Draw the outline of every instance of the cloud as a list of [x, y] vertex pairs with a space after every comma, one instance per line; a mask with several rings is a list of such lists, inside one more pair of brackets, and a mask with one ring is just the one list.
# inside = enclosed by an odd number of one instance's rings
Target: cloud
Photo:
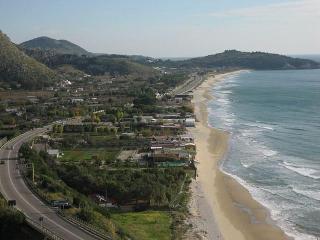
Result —
[[280, 21], [279, 16], [284, 18], [288, 17], [292, 18], [306, 17], [308, 18], [313, 17], [320, 17], [320, 0], [299, 0], [297, 1], [290, 1], [260, 6], [256, 6], [244, 8], [240, 8], [222, 11], [214, 12], [208, 14], [213, 17], [222, 18], [232, 18], [236, 17], [245, 18], [273, 18], [277, 17]]

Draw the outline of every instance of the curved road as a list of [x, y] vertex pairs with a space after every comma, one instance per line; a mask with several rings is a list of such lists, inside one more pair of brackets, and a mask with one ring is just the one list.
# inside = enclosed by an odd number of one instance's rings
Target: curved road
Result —
[[[98, 239], [59, 217], [54, 210], [47, 206], [40, 200], [29, 190], [19, 172], [17, 169], [17, 160], [9, 160], [0, 166], [0, 191], [7, 200], [16, 200], [16, 207], [28, 217], [35, 222], [39, 222], [39, 218], [43, 217], [42, 225], [49, 230], [61, 238], [68, 240], [89, 240]], [[38, 135], [46, 132], [48, 128], [38, 128], [25, 133], [6, 143], [0, 150], [0, 159], [11, 159], [17, 157], [19, 148], [23, 143], [28, 141]]]

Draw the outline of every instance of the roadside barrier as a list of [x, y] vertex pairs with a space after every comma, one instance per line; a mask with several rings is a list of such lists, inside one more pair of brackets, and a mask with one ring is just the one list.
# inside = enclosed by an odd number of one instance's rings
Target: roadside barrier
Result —
[[26, 220], [27, 224], [44, 235], [48, 238], [54, 240], [64, 240], [64, 239], [48, 229], [46, 227], [42, 226], [41, 225], [41, 224], [35, 221], [28, 217], [26, 217]]
[[[31, 192], [35, 195], [43, 202], [49, 207], [56, 212], [59, 217], [68, 222], [87, 232], [98, 239], [105, 240], [112, 240], [110, 234], [90, 224], [85, 222], [78, 218], [67, 216], [60, 210], [58, 210], [50, 206], [50, 203], [44, 194], [40, 193], [34, 185], [25, 175], [21, 170], [20, 173], [24, 181], [24, 182]], [[31, 227], [43, 234], [48, 238], [54, 240], [65, 240], [59, 236], [55, 233], [43, 226], [39, 223], [26, 216], [26, 223]], [[29, 133], [30, 131], [22, 134], [11, 139], [5, 143], [0, 147], [0, 150], [4, 149], [7, 146], [14, 143], [16, 139]], [[43, 128], [38, 129], [33, 132], [32, 137], [39, 134], [49, 131], [46, 129], [52, 125], [48, 125]]]

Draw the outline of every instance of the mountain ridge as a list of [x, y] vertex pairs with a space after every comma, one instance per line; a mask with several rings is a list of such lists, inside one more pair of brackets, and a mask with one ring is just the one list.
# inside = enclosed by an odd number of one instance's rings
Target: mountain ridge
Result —
[[9, 37], [0, 31], [0, 85], [3, 86], [13, 88], [38, 89], [52, 85], [58, 78], [57, 74], [46, 66], [27, 55], [22, 51], [13, 43], [11, 41]]
[[28, 49], [33, 49], [50, 50], [54, 51], [58, 54], [64, 54], [83, 55], [91, 55], [91, 53], [86, 50], [78, 45], [67, 40], [63, 39], [59, 40], [45, 36], [41, 36], [24, 42], [18, 45], [20, 46], [20, 47]]
[[215, 68], [231, 67], [236, 68], [245, 68], [257, 70], [278, 70], [301, 69], [315, 69], [320, 68], [320, 64], [312, 60], [306, 59], [288, 57], [288, 56], [277, 54], [262, 52], [243, 52], [235, 50], [226, 50], [225, 52], [205, 56], [179, 61], [175, 61], [174, 64], [181, 67], [192, 67]]

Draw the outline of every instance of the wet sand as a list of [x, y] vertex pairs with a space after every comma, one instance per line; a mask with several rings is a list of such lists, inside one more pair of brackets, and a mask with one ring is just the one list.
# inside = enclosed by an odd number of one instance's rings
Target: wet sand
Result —
[[228, 133], [208, 126], [208, 118], [207, 103], [213, 98], [211, 92], [212, 87], [216, 82], [221, 81], [231, 74], [237, 73], [228, 73], [215, 76], [211, 76], [200, 86], [194, 92], [194, 97], [193, 101], [197, 118], [196, 128], [189, 129], [195, 138], [195, 142], [197, 146], [197, 153], [196, 157], [198, 172], [198, 178], [191, 184], [192, 194], [189, 210], [190, 208], [191, 218], [187, 221], [193, 225], [193, 231], [187, 235], [187, 239], [207, 239], [214, 240], [218, 239], [233, 240], [282, 240], [289, 239], [280, 228], [275, 225], [269, 217], [269, 211], [253, 199], [249, 192], [239, 183], [229, 176], [220, 171], [219, 167], [219, 163], [226, 153], [228, 149], [229, 135]]

